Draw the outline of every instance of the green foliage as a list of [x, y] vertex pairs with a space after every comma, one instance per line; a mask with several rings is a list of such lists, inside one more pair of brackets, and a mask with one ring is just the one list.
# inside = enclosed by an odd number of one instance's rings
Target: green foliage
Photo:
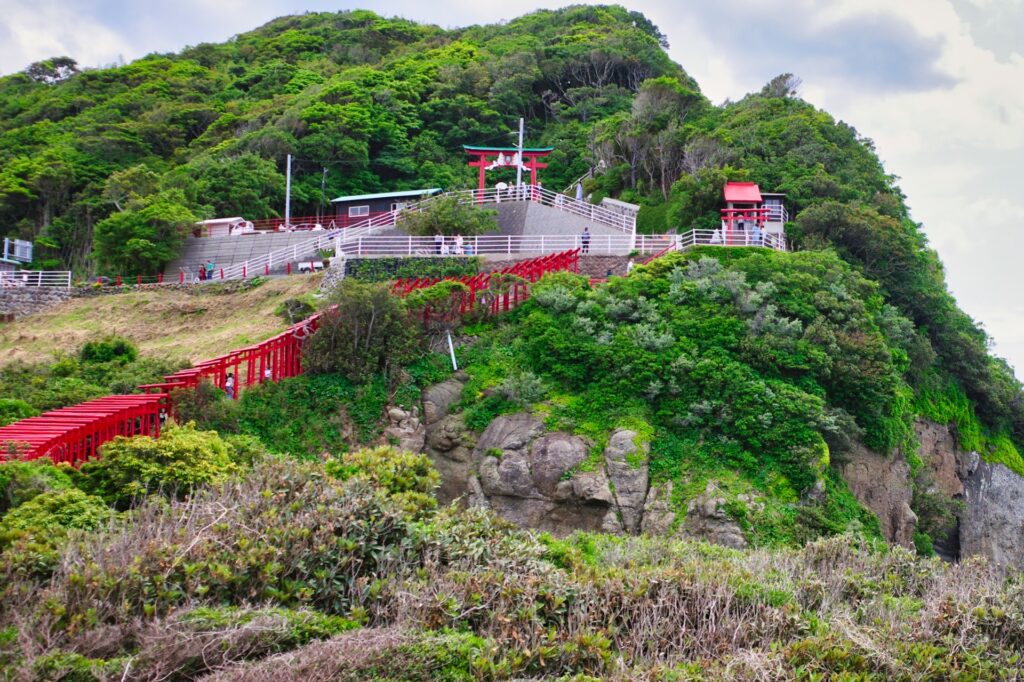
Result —
[[125, 364], [135, 361], [139, 355], [137, 349], [127, 340], [116, 336], [112, 336], [101, 340], [86, 342], [79, 350], [79, 358], [83, 363], [96, 364], [118, 362]]
[[0, 367], [0, 394], [19, 398], [0, 399], [0, 417], [8, 413], [13, 421], [38, 413], [71, 405], [112, 393], [130, 393], [138, 391], [137, 386], [161, 381], [164, 376], [180, 369], [185, 363], [176, 360], [139, 357], [136, 348], [125, 340], [116, 336], [86, 342], [75, 355], [59, 355], [50, 363], [34, 363], [14, 362]]
[[168, 425], [158, 440], [144, 435], [131, 438], [118, 437], [102, 446], [100, 459], [84, 463], [80, 470], [83, 476], [80, 486], [121, 509], [141, 500], [147, 494], [156, 493], [182, 498], [189, 494], [198, 486], [226, 482], [239, 471], [233, 460], [233, 448], [215, 432], [197, 430], [193, 423], [182, 426]]
[[34, 416], [40, 413], [29, 404], [23, 400], [14, 398], [0, 398], [0, 426], [5, 426], [14, 422]]
[[110, 519], [111, 513], [102, 499], [74, 488], [69, 488], [39, 494], [7, 512], [0, 521], [0, 549], [8, 547], [17, 541], [27, 541], [39, 544], [54, 544], [70, 529], [91, 530]]
[[345, 377], [333, 374], [308, 374], [244, 391], [238, 404], [236, 416], [241, 431], [256, 436], [272, 450], [302, 458], [316, 457], [326, 453], [340, 454], [359, 444], [367, 444], [379, 436], [385, 407], [388, 401], [387, 385], [380, 376], [364, 384], [355, 385]]
[[343, 481], [354, 478], [366, 481], [390, 495], [404, 511], [414, 516], [422, 516], [436, 507], [437, 503], [434, 493], [440, 483], [440, 476], [426, 455], [403, 451], [386, 445], [343, 454], [339, 460], [329, 461], [326, 466], [327, 472]]
[[65, 470], [54, 466], [49, 457], [28, 461], [15, 460], [0, 462], [0, 517], [29, 500], [43, 493], [60, 491], [73, 487], [73, 483]]
[[225, 392], [208, 380], [203, 380], [194, 388], [179, 388], [171, 391], [170, 398], [173, 406], [176, 420], [183, 424], [193, 422], [201, 429], [216, 431], [223, 434], [237, 433], [239, 429], [238, 404], [233, 400], [228, 398]]
[[365, 281], [390, 281], [398, 279], [460, 277], [476, 275], [479, 271], [481, 258], [475, 257], [430, 257], [408, 257], [351, 259], [346, 262], [346, 276]]
[[414, 358], [418, 337], [418, 328], [409, 324], [404, 302], [392, 294], [388, 285], [383, 283], [371, 284], [345, 278], [327, 297], [317, 331], [306, 341], [303, 351], [303, 361], [307, 369], [314, 373], [341, 373], [355, 383], [366, 382], [376, 376], [387, 376], [401, 364]]
[[467, 236], [478, 235], [497, 231], [498, 227], [496, 217], [497, 211], [479, 208], [470, 203], [462, 203], [458, 197], [439, 197], [430, 201], [426, 208], [413, 212], [405, 212], [400, 215], [400, 226], [407, 233], [420, 236], [443, 235], [462, 235]]

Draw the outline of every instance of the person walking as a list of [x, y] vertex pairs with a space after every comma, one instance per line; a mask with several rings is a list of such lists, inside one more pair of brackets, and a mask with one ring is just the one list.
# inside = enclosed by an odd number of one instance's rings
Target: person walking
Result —
[[234, 400], [235, 380], [233, 374], [234, 373], [228, 372], [225, 381], [225, 392], [228, 398], [228, 399]]
[[206, 268], [206, 280], [213, 280], [214, 276], [215, 265], [211, 258], [210, 260], [207, 261], [205, 268]]
[[439, 233], [435, 234], [434, 239], [435, 253], [439, 256], [442, 252], [442, 246], [444, 242], [444, 237]]
[[591, 235], [589, 231], [589, 227], [585, 227], [581, 235], [581, 239], [582, 253], [585, 255], [589, 253], [589, 249], [591, 237]]

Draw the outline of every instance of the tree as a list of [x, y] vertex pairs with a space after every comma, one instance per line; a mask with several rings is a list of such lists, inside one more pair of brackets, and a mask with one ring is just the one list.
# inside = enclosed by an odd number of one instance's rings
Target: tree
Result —
[[110, 273], [152, 274], [157, 272], [177, 255], [185, 236], [198, 219], [184, 204], [184, 198], [180, 192], [173, 191], [156, 195], [140, 208], [127, 210], [111, 215], [96, 225], [94, 239], [94, 250], [97, 261], [102, 269]]
[[362, 383], [382, 374], [388, 376], [402, 363], [415, 356], [418, 344], [418, 331], [416, 325], [410, 324], [404, 301], [391, 293], [389, 283], [364, 283], [350, 278], [344, 280], [328, 297], [316, 332], [309, 337], [304, 346], [303, 359], [307, 369], [313, 373], [339, 373], [356, 383]]
[[65, 56], [61, 56], [33, 63], [23, 71], [31, 80], [49, 85], [54, 85], [60, 83], [78, 73], [77, 62], [72, 58]]
[[476, 235], [496, 231], [498, 227], [496, 217], [496, 211], [478, 208], [470, 204], [461, 203], [458, 197], [450, 196], [429, 200], [421, 210], [403, 212], [399, 217], [400, 227], [410, 234], [423, 236], [438, 235]]

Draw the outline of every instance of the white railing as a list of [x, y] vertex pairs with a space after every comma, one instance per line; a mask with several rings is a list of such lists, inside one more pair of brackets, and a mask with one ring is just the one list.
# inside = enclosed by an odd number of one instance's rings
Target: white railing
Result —
[[305, 261], [317, 256], [321, 250], [334, 250], [336, 239], [344, 244], [384, 227], [394, 226], [396, 219], [396, 212], [391, 212], [375, 216], [345, 228], [326, 230], [307, 240], [279, 249], [250, 260], [228, 266], [214, 272], [214, 281], [224, 279], [235, 279], [262, 275], [284, 267], [287, 263]]
[[785, 238], [778, 235], [763, 235], [760, 240], [742, 239], [737, 236], [723, 241], [720, 231], [696, 230], [679, 235], [667, 234], [659, 235], [593, 235], [585, 242], [580, 234], [562, 235], [491, 235], [464, 237], [460, 248], [451, 236], [440, 242], [431, 237], [368, 235], [344, 242], [341, 247], [342, 252], [349, 257], [395, 256], [461, 256], [484, 255], [492, 256], [554, 253], [578, 248], [586, 255], [625, 255], [634, 251], [641, 254], [653, 254], [672, 248], [683, 250], [702, 245], [721, 246], [757, 246], [786, 251]]
[[49, 287], [70, 288], [72, 273], [68, 271], [4, 271], [0, 272], [0, 288], [31, 287]]
[[460, 203], [473, 204], [495, 204], [511, 201], [533, 201], [575, 215], [582, 217], [595, 223], [610, 227], [631, 235], [635, 233], [635, 216], [624, 215], [601, 206], [577, 200], [564, 194], [551, 191], [540, 186], [525, 185], [501, 190], [490, 188], [483, 190], [463, 190], [437, 195], [409, 205], [403, 210], [410, 211], [422, 210], [441, 198], [454, 196], [459, 198]]

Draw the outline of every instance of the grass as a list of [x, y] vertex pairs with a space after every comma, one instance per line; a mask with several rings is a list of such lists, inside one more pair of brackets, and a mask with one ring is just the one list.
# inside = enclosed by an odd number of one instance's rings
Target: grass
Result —
[[179, 290], [157, 289], [70, 300], [42, 313], [0, 325], [0, 367], [18, 359], [30, 362], [50, 360], [56, 351], [72, 352], [91, 338], [114, 333], [132, 341], [144, 355], [183, 357], [196, 361], [212, 358], [230, 350], [260, 341], [285, 328], [286, 322], [273, 312], [285, 299], [305, 297], [315, 291], [321, 275], [273, 279], [258, 287], [243, 292], [226, 294], [197, 294]]

